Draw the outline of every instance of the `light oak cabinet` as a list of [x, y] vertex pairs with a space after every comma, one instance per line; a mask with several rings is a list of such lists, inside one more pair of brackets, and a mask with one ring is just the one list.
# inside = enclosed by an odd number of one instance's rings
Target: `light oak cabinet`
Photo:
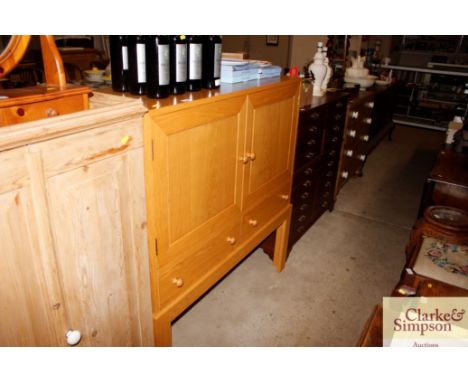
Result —
[[95, 94], [91, 105], [94, 110], [73, 114], [47, 121], [38, 121], [5, 128], [0, 134], [4, 139], [0, 154], [0, 259], [2, 266], [0, 273], [0, 307], [2, 314], [0, 329], [0, 345], [67, 345], [66, 334], [69, 329], [79, 330], [82, 336], [80, 345], [113, 346], [151, 345], [153, 341], [148, 263], [143, 162], [142, 116], [145, 110], [139, 101], [124, 100], [118, 97]]
[[265, 86], [247, 85], [237, 91], [221, 91], [212, 97], [201, 97], [191, 102], [179, 102], [175, 105], [151, 109], [145, 117], [145, 173], [147, 201], [155, 341], [157, 345], [171, 345], [171, 322], [260, 243], [267, 235], [276, 230], [278, 239], [274, 257], [275, 266], [280, 272], [284, 265], [291, 208], [289, 200], [296, 134], [300, 83], [298, 80], [276, 80]]

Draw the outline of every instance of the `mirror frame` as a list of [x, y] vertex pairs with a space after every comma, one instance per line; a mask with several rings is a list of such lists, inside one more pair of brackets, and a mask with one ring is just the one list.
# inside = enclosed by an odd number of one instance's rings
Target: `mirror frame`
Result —
[[12, 35], [12, 36], [6, 47], [3, 52], [0, 53], [0, 78], [4, 77], [10, 72], [18, 65], [25, 53], [29, 44], [31, 37], [30, 35]]

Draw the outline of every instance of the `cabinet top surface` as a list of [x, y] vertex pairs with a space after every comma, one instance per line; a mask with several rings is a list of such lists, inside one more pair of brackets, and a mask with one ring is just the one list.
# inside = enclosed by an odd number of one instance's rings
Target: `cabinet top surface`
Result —
[[348, 92], [339, 91], [333, 92], [329, 92], [322, 96], [312, 96], [312, 84], [303, 80], [301, 88], [301, 94], [300, 109], [301, 111], [316, 108], [326, 104], [334, 102], [345, 98], [349, 96]]
[[222, 83], [220, 87], [215, 89], [204, 89], [194, 92], [187, 92], [183, 94], [175, 96], [170, 96], [164, 99], [153, 99], [146, 96], [139, 96], [128, 93], [121, 93], [115, 92], [110, 88], [105, 88], [99, 89], [99, 91], [108, 94], [118, 95], [124, 98], [132, 98], [141, 99], [144, 105], [150, 110], [156, 109], [157, 110], [172, 106], [178, 106], [196, 101], [219, 97], [224, 97], [232, 95], [239, 95], [243, 93], [249, 93], [253, 91], [265, 89], [264, 88], [277, 86], [282, 84], [295, 82], [299, 84], [299, 79], [293, 79], [286, 77], [279, 78], [272, 78], [255, 81], [256, 80], [245, 82], [232, 84]]

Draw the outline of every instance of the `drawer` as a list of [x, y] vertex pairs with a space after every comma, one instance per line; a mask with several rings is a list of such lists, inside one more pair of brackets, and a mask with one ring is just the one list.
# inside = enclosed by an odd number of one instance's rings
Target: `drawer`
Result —
[[50, 176], [79, 167], [84, 166], [93, 162], [143, 146], [143, 140], [142, 121], [140, 117], [134, 119], [112, 124], [107, 127], [98, 129], [93, 129], [59, 138], [35, 144], [30, 147], [35, 151], [41, 151], [46, 175]]
[[227, 224], [216, 237], [208, 241], [201, 240], [198, 248], [190, 248], [189, 255], [185, 256], [181, 256], [169, 262], [160, 268], [158, 273], [159, 287], [159, 301], [161, 309], [173, 302], [198, 285], [203, 278], [208, 277], [210, 272], [226, 261], [229, 255], [240, 243], [240, 229], [239, 220], [235, 220], [232, 224]]
[[296, 151], [295, 162], [294, 166], [296, 171], [297, 170], [301, 168], [309, 162], [319, 157], [321, 150], [316, 150], [316, 148], [311, 148], [309, 149]]
[[37, 102], [29, 104], [2, 108], [0, 110], [0, 126], [5, 125], [27, 122], [56, 116], [81, 111], [87, 109], [87, 106], [84, 100], [84, 96], [80, 94], [47, 101]]
[[291, 186], [289, 182], [276, 189], [276, 191], [271, 193], [271, 196], [266, 199], [261, 203], [252, 209], [244, 213], [242, 218], [241, 239], [250, 237], [270, 223], [272, 216], [282, 211], [290, 203], [291, 197], [290, 193], [291, 191]]

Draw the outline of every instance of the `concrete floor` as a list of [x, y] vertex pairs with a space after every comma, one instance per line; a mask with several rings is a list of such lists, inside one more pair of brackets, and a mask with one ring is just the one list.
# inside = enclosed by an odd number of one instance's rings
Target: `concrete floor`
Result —
[[404, 262], [404, 248], [417, 213], [424, 180], [444, 139], [443, 133], [397, 126], [393, 142], [383, 141], [370, 156], [364, 168], [364, 177], [351, 179], [340, 192], [333, 212], [324, 214], [295, 245], [282, 273], [277, 273], [269, 258], [259, 249], [252, 254], [173, 324], [173, 346], [354, 346], [374, 305], [380, 303], [382, 296], [388, 295], [398, 281]]

